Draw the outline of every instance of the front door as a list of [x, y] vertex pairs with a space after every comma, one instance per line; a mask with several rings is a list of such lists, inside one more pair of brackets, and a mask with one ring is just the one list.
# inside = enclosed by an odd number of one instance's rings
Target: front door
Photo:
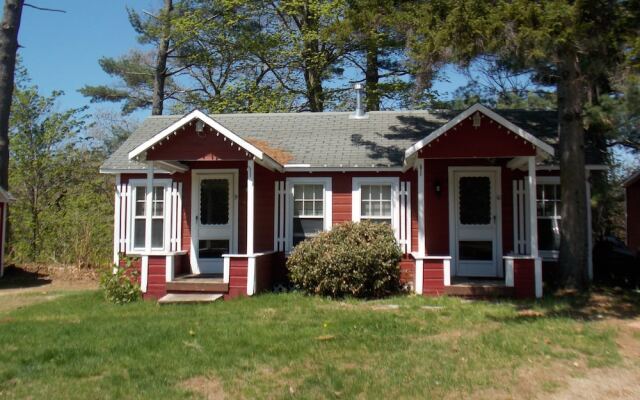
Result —
[[501, 257], [498, 253], [499, 249], [498, 190], [498, 171], [478, 171], [462, 170], [464, 171], [453, 171], [454, 201], [453, 223], [456, 270], [456, 276], [479, 277], [497, 277], [501, 275], [498, 267]]
[[193, 272], [203, 274], [223, 274], [223, 262], [222, 255], [231, 253], [234, 248], [235, 227], [234, 222], [235, 205], [234, 175], [227, 173], [194, 173], [192, 198], [193, 244], [192, 249], [194, 253], [191, 258], [193, 266]]

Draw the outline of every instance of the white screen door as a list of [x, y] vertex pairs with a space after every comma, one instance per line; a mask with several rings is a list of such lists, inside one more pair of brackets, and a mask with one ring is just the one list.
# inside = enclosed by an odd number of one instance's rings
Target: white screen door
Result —
[[472, 277], [495, 277], [499, 276], [498, 266], [501, 255], [498, 254], [498, 228], [497, 185], [496, 172], [490, 171], [454, 171], [453, 175], [454, 195], [454, 221], [453, 225], [455, 242], [456, 275]]
[[196, 266], [194, 272], [204, 274], [221, 274], [223, 270], [223, 262], [222, 255], [231, 253], [234, 246], [234, 178], [233, 174], [207, 174], [194, 175], [194, 188], [192, 200], [193, 204], [192, 208], [194, 225], [194, 247]]

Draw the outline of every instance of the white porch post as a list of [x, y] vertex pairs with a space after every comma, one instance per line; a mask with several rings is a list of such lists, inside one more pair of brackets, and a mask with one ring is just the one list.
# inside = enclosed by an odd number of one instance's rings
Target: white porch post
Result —
[[249, 160], [247, 164], [247, 234], [246, 247], [247, 245], [246, 253], [250, 255], [254, 254], [254, 178], [255, 166], [253, 160]]
[[529, 214], [529, 236], [530, 244], [529, 248], [531, 257], [538, 258], [538, 240], [537, 219], [536, 196], [536, 163], [535, 156], [528, 157], [528, 174], [527, 181], [529, 192], [528, 204]]
[[120, 234], [120, 230], [125, 228], [120, 226], [121, 218], [121, 199], [122, 195], [120, 191], [121, 191], [121, 175], [116, 173], [115, 182], [116, 188], [115, 192], [114, 215], [114, 239], [113, 256], [113, 260], [114, 266], [119, 264]]
[[426, 249], [425, 238], [425, 217], [424, 204], [425, 196], [424, 187], [425, 183], [424, 166], [424, 159], [418, 159], [417, 164], [417, 168], [418, 172], [417, 176], [418, 182], [418, 191], [417, 195], [418, 201], [418, 254], [421, 259], [416, 259], [415, 264], [416, 269], [415, 272], [415, 290], [417, 294], [423, 294], [423, 261], [422, 257], [424, 257]]
[[145, 253], [147, 254], [142, 256], [141, 265], [141, 289], [144, 294], [147, 290], [148, 272], [148, 255], [151, 251], [152, 244], [151, 231], [152, 222], [153, 190], [154, 162], [149, 162], [147, 165], [146, 190], [145, 203]]
[[255, 164], [253, 160], [249, 160], [247, 164], [247, 237], [246, 252], [248, 256], [247, 275], [247, 295], [251, 296], [255, 293], [256, 271], [256, 260], [254, 256], [254, 209], [255, 205], [254, 186]]

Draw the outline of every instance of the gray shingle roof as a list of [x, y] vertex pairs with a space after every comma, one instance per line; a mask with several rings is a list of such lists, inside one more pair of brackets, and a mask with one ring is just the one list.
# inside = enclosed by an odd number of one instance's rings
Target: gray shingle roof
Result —
[[[246, 114], [211, 114], [210, 117], [245, 140], [268, 142], [270, 147], [289, 152], [293, 157], [287, 164], [308, 164], [314, 167], [395, 167], [402, 166], [406, 149], [444, 124], [459, 112], [399, 111], [369, 112], [367, 119], [350, 119], [348, 112]], [[182, 115], [148, 117], [141, 125], [102, 166], [102, 170], [120, 170], [145, 169], [145, 164], [128, 160], [128, 152], [180, 119]], [[501, 110], [497, 112], [516, 125], [555, 147], [557, 140], [557, 116], [555, 112], [539, 111]]]

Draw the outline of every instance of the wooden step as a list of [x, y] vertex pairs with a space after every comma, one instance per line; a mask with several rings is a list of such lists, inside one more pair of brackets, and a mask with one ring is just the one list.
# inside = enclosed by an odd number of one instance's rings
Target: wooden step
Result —
[[513, 297], [514, 291], [512, 287], [508, 287], [503, 284], [487, 283], [488, 284], [478, 283], [461, 283], [459, 284], [455, 284], [445, 287], [445, 293], [452, 296], [470, 297], [477, 298]]
[[212, 281], [208, 281], [196, 279], [190, 280], [176, 280], [166, 283], [166, 288], [167, 292], [207, 293], [227, 293], [229, 285], [227, 283]]
[[223, 298], [223, 294], [196, 293], [169, 293], [164, 296], [158, 300], [158, 304], [187, 304], [206, 303], [210, 303]]

